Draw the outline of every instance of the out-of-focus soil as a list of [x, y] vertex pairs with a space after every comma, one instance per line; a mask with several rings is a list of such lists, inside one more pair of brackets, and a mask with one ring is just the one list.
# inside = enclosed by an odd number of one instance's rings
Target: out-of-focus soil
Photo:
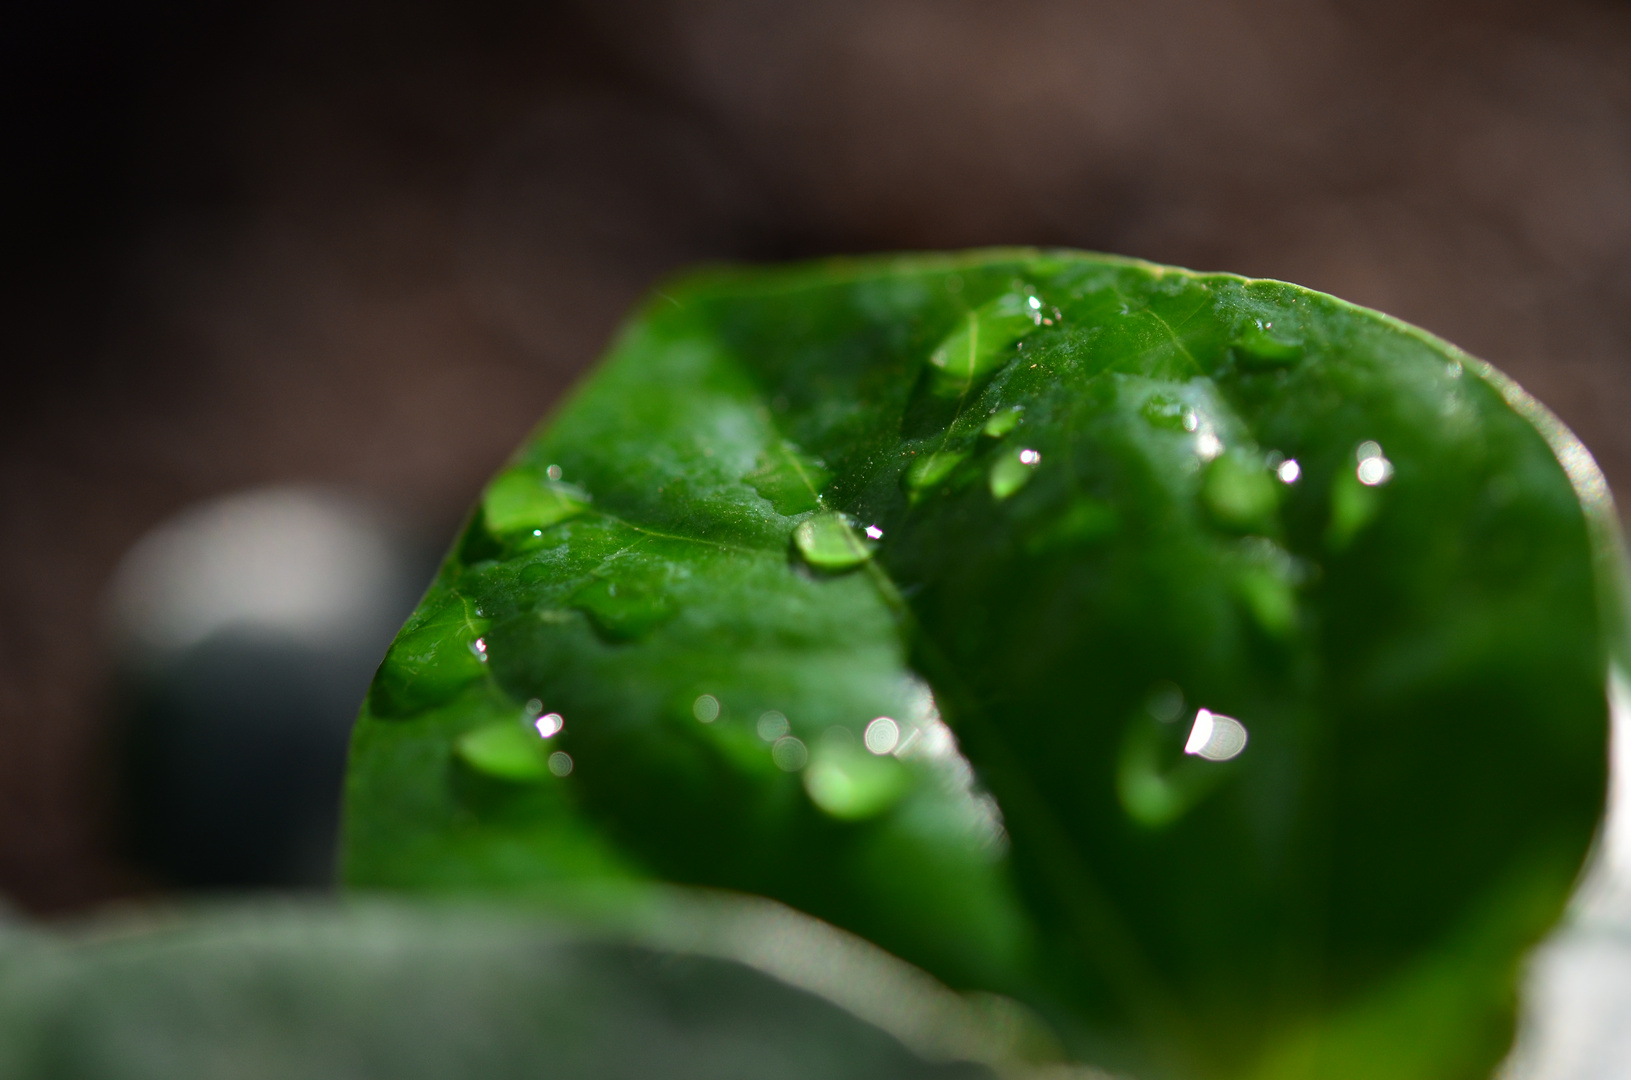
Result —
[[432, 538], [448, 535], [481, 481], [596, 355], [622, 314], [660, 274], [695, 260], [1018, 243], [1071, 245], [1300, 282], [1417, 322], [1503, 367], [1559, 413], [1589, 444], [1619, 491], [1631, 483], [1631, 8], [1587, 0], [1534, 3], [1154, 0], [1139, 4], [1061, 0], [889, 0], [394, 4], [350, 1], [246, 6], [229, 16], [184, 5], [24, 4], [0, 56], [8, 83], [4, 388], [0, 390], [0, 890], [36, 911], [68, 910], [144, 887], [113, 853], [106, 817], [107, 657], [99, 620], [102, 591], [119, 556], [146, 529], [190, 500], [283, 480], [335, 484], [372, 498]]

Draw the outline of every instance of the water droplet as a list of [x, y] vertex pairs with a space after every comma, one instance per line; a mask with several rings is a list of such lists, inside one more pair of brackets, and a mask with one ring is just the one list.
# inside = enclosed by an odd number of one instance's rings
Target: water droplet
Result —
[[1040, 454], [1030, 449], [1020, 449], [1001, 455], [992, 465], [988, 475], [988, 485], [993, 496], [999, 500], [1007, 499], [1027, 484], [1031, 478], [1040, 459]]
[[1147, 398], [1140, 410], [1145, 420], [1153, 426], [1164, 430], [1193, 430], [1193, 412], [1178, 398], [1166, 393], [1156, 393]]
[[555, 777], [565, 777], [571, 774], [574, 768], [574, 762], [571, 756], [563, 751], [558, 751], [548, 756], [548, 769]]
[[779, 711], [771, 710], [761, 714], [756, 724], [756, 732], [761, 739], [768, 743], [773, 743], [789, 733], [790, 727], [787, 717]]
[[1392, 476], [1392, 465], [1384, 458], [1377, 457], [1366, 459], [1358, 464], [1356, 474], [1360, 482], [1368, 486], [1376, 486], [1384, 483]]
[[900, 731], [896, 722], [891, 717], [878, 717], [869, 723], [865, 731], [863, 740], [867, 750], [876, 755], [890, 754], [899, 743]]
[[813, 803], [824, 812], [842, 820], [862, 820], [876, 815], [894, 804], [909, 787], [910, 773], [893, 758], [875, 756], [862, 752], [849, 740], [828, 739], [824, 736], [804, 773], [804, 786]]
[[547, 713], [537, 718], [533, 725], [541, 738], [548, 739], [559, 733], [564, 728], [564, 721], [561, 715], [557, 713]]
[[864, 530], [867, 538], [874, 541], [881, 540], [883, 536], [883, 530], [878, 525], [870, 525]]
[[513, 539], [530, 535], [583, 513], [590, 501], [588, 494], [571, 485], [561, 483], [550, 473], [542, 474], [530, 467], [517, 467], [504, 472], [489, 485], [483, 499], [482, 512], [487, 530], [498, 539]]
[[1448, 376], [1453, 379], [1459, 379], [1463, 372], [1463, 365], [1458, 361], [1451, 361], [1446, 365]]
[[547, 467], [546, 472], [547, 478], [552, 481], [559, 481], [562, 477], [562, 470], [560, 466], [556, 464], [552, 464]]
[[455, 594], [432, 606], [425, 619], [403, 631], [392, 644], [369, 692], [369, 707], [375, 716], [402, 717], [446, 702], [485, 673], [485, 640], [479, 650], [474, 644], [487, 631], [488, 621], [478, 614], [474, 605]]
[[910, 494], [916, 495], [938, 485], [968, 456], [964, 451], [938, 451], [921, 456], [914, 460], [903, 475], [903, 485]]
[[781, 769], [788, 772], [797, 772], [805, 766], [809, 758], [808, 749], [802, 741], [790, 735], [779, 738], [771, 748], [773, 762]]
[[487, 651], [487, 645], [483, 638], [477, 638], [469, 644], [469, 648], [473, 654], [479, 658], [484, 663], [488, 660]]
[[1224, 444], [1211, 428], [1204, 428], [1196, 435], [1195, 446], [1195, 452], [1202, 461], [1210, 461], [1218, 457], [1224, 451]]
[[712, 723], [719, 717], [721, 710], [720, 703], [716, 697], [710, 694], [702, 694], [695, 699], [692, 705], [693, 716], [702, 723]]
[[1197, 413], [1193, 410], [1187, 410], [1182, 413], [1181, 421], [1182, 429], [1187, 432], [1192, 432], [1196, 431], [1200, 423], [1200, 419]]
[[1232, 343], [1232, 348], [1240, 366], [1249, 369], [1260, 369], [1286, 366], [1296, 361], [1303, 355], [1304, 347], [1300, 339], [1283, 331], [1273, 330], [1273, 323], [1263, 323], [1246, 331]]
[[852, 568], [866, 562], [872, 555], [871, 544], [857, 535], [847, 518], [842, 514], [827, 512], [805, 519], [794, 530], [793, 539], [798, 551], [809, 564], [820, 569], [834, 571]]
[[932, 373], [931, 390], [942, 396], [960, 397], [978, 380], [1006, 363], [1015, 342], [1036, 327], [1040, 317], [1030, 303], [1036, 298], [1017, 292], [1008, 292], [964, 314], [962, 319], [929, 355], [928, 360]]
[[638, 640], [673, 618], [679, 608], [656, 580], [643, 580], [632, 572], [630, 576], [611, 579], [593, 579], [573, 592], [569, 600], [570, 606], [585, 613], [598, 633], [607, 640], [616, 643]]
[[511, 722], [503, 722], [477, 728], [461, 736], [455, 743], [455, 754], [469, 766], [487, 775], [512, 782], [532, 782], [547, 778], [549, 770], [541, 750], [543, 744], [526, 728]]
[[790, 443], [784, 441], [766, 450], [759, 458], [755, 470], [742, 478], [760, 495], [768, 501], [779, 515], [792, 516], [818, 509], [820, 505], [820, 493], [831, 480], [832, 474], [820, 460], [803, 453]]
[[530, 698], [523, 706], [522, 714], [523, 720], [529, 723], [543, 712], [543, 702], [538, 698]]
[[1239, 755], [1247, 746], [1248, 736], [1246, 728], [1236, 719], [1203, 708], [1198, 710], [1183, 753], [1213, 761], [1227, 761]]
[[1278, 479], [1287, 485], [1295, 483], [1301, 476], [1301, 467], [1295, 459], [1287, 459], [1278, 464], [1275, 469]]
[[1011, 432], [1020, 422], [1023, 412], [1023, 407], [1018, 405], [995, 412], [985, 423], [982, 428], [982, 434], [991, 438], [1000, 438]]
[[1270, 472], [1260, 463], [1240, 452], [1215, 457], [1206, 470], [1201, 489], [1203, 502], [1215, 522], [1227, 528], [1249, 531], [1266, 529], [1272, 522], [1276, 512], [1280, 495]]

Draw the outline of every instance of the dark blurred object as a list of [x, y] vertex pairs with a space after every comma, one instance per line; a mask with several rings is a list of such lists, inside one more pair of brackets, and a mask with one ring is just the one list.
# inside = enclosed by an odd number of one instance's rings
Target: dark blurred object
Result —
[[273, 489], [223, 498], [188, 510], [150, 533], [126, 556], [114, 581], [111, 609], [124, 726], [118, 741], [119, 815], [134, 860], [164, 881], [193, 888], [314, 887], [332, 882], [339, 799], [350, 726], [374, 668], [431, 572], [380, 519], [336, 494], [296, 489]]
[[599, 4], [350, 0], [221, 6], [23, 0], [0, 35], [7, 157], [0, 217], [8, 266], [0, 301], [6, 369], [0, 420], [0, 888], [34, 909], [63, 910], [137, 887], [111, 850], [113, 809], [98, 778], [109, 726], [96, 624], [101, 595], [120, 555], [160, 519], [203, 498], [271, 483], [325, 483], [360, 491], [431, 535], [449, 537], [478, 486], [595, 355], [654, 276], [693, 260], [998, 243], [1062, 243], [1299, 281], [1423, 324], [1505, 368], [1562, 415], [1599, 457], [1612, 484], [1631, 483], [1631, 7], [1602, 0], [1396, 3], [1170, 0], [1134, 5], [1068, 0], [844, 0], [799, 6], [762, 0], [607, 0]]

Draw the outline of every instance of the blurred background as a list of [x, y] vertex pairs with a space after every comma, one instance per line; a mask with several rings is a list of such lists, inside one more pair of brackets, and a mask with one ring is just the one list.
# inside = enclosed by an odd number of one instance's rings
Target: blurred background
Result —
[[483, 480], [596, 357], [622, 316], [661, 275], [692, 262], [992, 244], [1068, 245], [1299, 282], [1422, 324], [1508, 370], [1583, 436], [1620, 492], [1631, 479], [1631, 164], [1631, 6], [1606, 0], [1531, 2], [949, 0], [680, 0], [196, 3], [13, 0], [0, 39], [5, 108], [0, 413], [0, 895], [42, 914], [175, 888], [324, 884], [346, 729], [370, 673]]

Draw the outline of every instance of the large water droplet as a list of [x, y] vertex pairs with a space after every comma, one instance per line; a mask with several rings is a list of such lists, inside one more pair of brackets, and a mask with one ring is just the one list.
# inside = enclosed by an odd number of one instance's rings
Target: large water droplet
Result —
[[820, 505], [819, 494], [831, 480], [833, 474], [818, 459], [805, 455], [790, 443], [783, 442], [762, 454], [754, 471], [743, 478], [755, 491], [772, 504], [778, 515], [791, 516], [818, 509]]
[[932, 373], [931, 388], [937, 395], [953, 397], [961, 396], [978, 380], [1003, 366], [1013, 354], [1013, 345], [1040, 324], [1040, 314], [1029, 302], [1034, 298], [1022, 292], [1012, 291], [1001, 295], [973, 310], [966, 312], [961, 320], [930, 354], [928, 360]]
[[581, 513], [587, 508], [590, 497], [578, 487], [557, 481], [539, 470], [524, 466], [507, 470], [490, 484], [482, 500], [483, 518], [489, 532], [495, 537], [506, 540], [522, 540]]
[[816, 515], [801, 522], [794, 530], [793, 540], [802, 557], [812, 566], [831, 571], [847, 569], [862, 564], [872, 556], [873, 546], [858, 534], [844, 515], [830, 512]]
[[576, 590], [569, 600], [570, 606], [586, 613], [597, 632], [611, 642], [626, 642], [640, 639], [667, 622], [677, 613], [677, 606], [657, 583], [630, 578], [593, 579]]
[[842, 820], [862, 820], [877, 815], [895, 803], [909, 787], [910, 773], [893, 757], [870, 754], [855, 745], [853, 739], [822, 739], [818, 744], [803, 777], [806, 790], [813, 802], [826, 813]]
[[1238, 337], [1231, 345], [1240, 367], [1247, 369], [1264, 369], [1287, 366], [1295, 362], [1303, 355], [1304, 347], [1302, 340], [1298, 336], [1276, 328], [1272, 322], [1264, 322], [1252, 327]]
[[483, 637], [489, 625], [469, 600], [454, 594], [433, 607], [425, 619], [402, 632], [391, 646], [376, 675], [369, 697], [370, 710], [378, 717], [402, 717], [445, 703], [486, 672], [487, 643]]
[[534, 782], [548, 778], [550, 774], [546, 750], [547, 744], [531, 729], [518, 723], [502, 722], [477, 728], [461, 736], [454, 745], [457, 756], [469, 766], [487, 775], [513, 782]]

